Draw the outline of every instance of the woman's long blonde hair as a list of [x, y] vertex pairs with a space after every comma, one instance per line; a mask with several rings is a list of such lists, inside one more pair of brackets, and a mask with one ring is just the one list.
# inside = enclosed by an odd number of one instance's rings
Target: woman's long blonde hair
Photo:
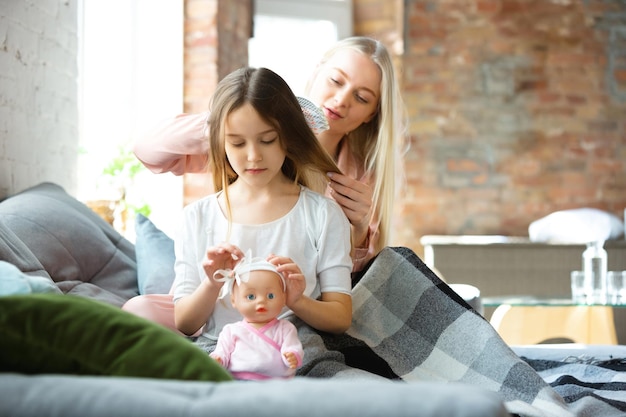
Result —
[[268, 69], [245, 67], [234, 71], [219, 82], [210, 102], [210, 114], [208, 122], [210, 128], [209, 137], [211, 153], [208, 168], [213, 177], [214, 185], [217, 191], [224, 190], [228, 220], [232, 219], [228, 194], [228, 185], [238, 179], [228, 160], [225, 151], [225, 123], [229, 114], [246, 104], [250, 104], [264, 121], [274, 128], [278, 134], [280, 145], [286, 156], [281, 169], [283, 174], [295, 183], [308, 187], [323, 194], [327, 185], [326, 172], [341, 172], [336, 164], [320, 144], [307, 123], [297, 99], [288, 85], [279, 75]]
[[374, 210], [370, 224], [379, 221], [379, 238], [376, 253], [389, 244], [394, 204], [403, 180], [403, 155], [406, 151], [405, 134], [406, 114], [391, 58], [387, 48], [379, 41], [371, 38], [358, 36], [346, 38], [338, 42], [323, 55], [320, 66], [332, 58], [336, 53], [347, 49], [355, 51], [368, 57], [379, 67], [381, 74], [380, 99], [376, 115], [370, 120], [344, 136], [343, 140], [347, 141], [348, 148], [364, 169], [365, 178], [373, 179], [373, 202]]

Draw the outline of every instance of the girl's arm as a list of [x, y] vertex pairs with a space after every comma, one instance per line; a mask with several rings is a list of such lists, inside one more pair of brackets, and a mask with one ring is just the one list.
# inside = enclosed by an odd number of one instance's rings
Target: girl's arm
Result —
[[317, 330], [338, 334], [344, 333], [350, 327], [352, 318], [352, 300], [349, 294], [326, 292], [328, 293], [322, 293], [320, 300], [316, 300], [306, 296], [302, 296], [293, 303], [288, 306], [298, 317]]
[[181, 298], [174, 304], [174, 312], [175, 324], [178, 330], [187, 335], [192, 335], [205, 324], [212, 313], [220, 291], [221, 286], [216, 283], [212, 280], [204, 279], [196, 290], [191, 294]]
[[304, 295], [306, 284], [305, 279], [298, 265], [290, 258], [270, 255], [267, 260], [275, 265], [278, 271], [283, 274], [286, 280], [287, 293], [286, 302], [287, 307], [293, 311], [295, 315], [317, 330], [339, 334], [344, 332], [350, 327], [352, 318], [352, 304], [351, 295], [335, 292], [323, 292], [319, 300], [314, 299]]
[[209, 112], [197, 114], [182, 114], [172, 119], [166, 120], [144, 135], [135, 142], [133, 150], [138, 159], [149, 169], [155, 173], [171, 172], [176, 175], [181, 175], [185, 173], [205, 172], [208, 159], [209, 146], [208, 135], [208, 127], [207, 123]]
[[[193, 291], [179, 298], [174, 305], [174, 314], [175, 324], [178, 330], [187, 335], [192, 335], [205, 324], [213, 312], [216, 303], [221, 289], [224, 284], [214, 280], [213, 275], [219, 269], [232, 269], [237, 260], [242, 258], [243, 254], [239, 248], [233, 245], [225, 243], [208, 248], [202, 262], [205, 276], [200, 278], [197, 285]], [[196, 272], [194, 264], [195, 255], [182, 252], [179, 244], [177, 256], [177, 265], [181, 271], [185, 269]], [[187, 234], [188, 241], [186, 246], [189, 252], [194, 248], [193, 238]], [[183, 283], [185, 280], [185, 271], [181, 273]], [[187, 226], [186, 231], [191, 228]]]

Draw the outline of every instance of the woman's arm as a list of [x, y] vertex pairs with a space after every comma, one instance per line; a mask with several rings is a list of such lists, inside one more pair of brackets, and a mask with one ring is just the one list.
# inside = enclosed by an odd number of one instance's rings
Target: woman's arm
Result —
[[353, 265], [353, 272], [358, 272], [362, 270], [370, 260], [376, 256], [378, 252], [376, 248], [379, 240], [378, 222], [373, 222], [369, 226], [365, 241], [354, 247], [352, 255]]
[[141, 137], [135, 142], [133, 150], [138, 159], [149, 169], [155, 173], [171, 172], [176, 175], [181, 175], [185, 173], [205, 172], [208, 159], [209, 146], [208, 135], [208, 112], [197, 114], [182, 114], [172, 119], [166, 120]]
[[329, 174], [330, 182], [330, 195], [340, 206], [351, 225], [351, 235], [353, 250], [352, 254], [353, 264], [353, 272], [360, 272], [368, 262], [377, 255], [377, 247], [380, 236], [379, 231], [379, 223], [377, 214], [371, 217], [372, 205], [372, 189], [366, 181], [359, 181], [347, 175], [334, 173]]
[[330, 193], [333, 198], [340, 206], [351, 225], [352, 233], [352, 243], [354, 247], [363, 247], [369, 236], [369, 222], [371, 217], [372, 203], [372, 188], [365, 182], [359, 181], [349, 176], [337, 173], [329, 173], [330, 184]]

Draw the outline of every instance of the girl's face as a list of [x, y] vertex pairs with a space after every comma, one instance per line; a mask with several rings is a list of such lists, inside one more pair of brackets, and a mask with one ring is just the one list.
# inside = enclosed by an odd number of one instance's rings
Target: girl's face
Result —
[[368, 57], [356, 51], [350, 50], [341, 50], [336, 53], [326, 62], [320, 66], [310, 87], [310, 97], [313, 102], [322, 107], [330, 126], [329, 132], [343, 135], [355, 129], [363, 123], [370, 121], [376, 114], [380, 97], [381, 73], [377, 65]]
[[240, 179], [255, 187], [259, 187], [267, 185], [280, 176], [285, 154], [281, 147], [278, 132], [261, 118], [251, 104], [247, 103], [232, 112], [227, 116], [225, 123], [225, 146], [226, 156], [231, 166]]
[[273, 271], [258, 270], [249, 272], [248, 282], [243, 282], [239, 285], [235, 284], [233, 290], [231, 297], [231, 301], [233, 305], [249, 323], [266, 323], [277, 317], [280, 313], [286, 302], [282, 281]]

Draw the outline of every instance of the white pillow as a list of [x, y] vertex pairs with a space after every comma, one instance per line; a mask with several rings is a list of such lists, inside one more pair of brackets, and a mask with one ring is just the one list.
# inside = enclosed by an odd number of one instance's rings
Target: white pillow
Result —
[[567, 243], [585, 243], [595, 241], [604, 241], [619, 238], [624, 232], [624, 223], [616, 216], [612, 214], [598, 209], [590, 208], [575, 209], [559, 211], [550, 214], [531, 223], [529, 227], [529, 237], [531, 241], [538, 242]]

